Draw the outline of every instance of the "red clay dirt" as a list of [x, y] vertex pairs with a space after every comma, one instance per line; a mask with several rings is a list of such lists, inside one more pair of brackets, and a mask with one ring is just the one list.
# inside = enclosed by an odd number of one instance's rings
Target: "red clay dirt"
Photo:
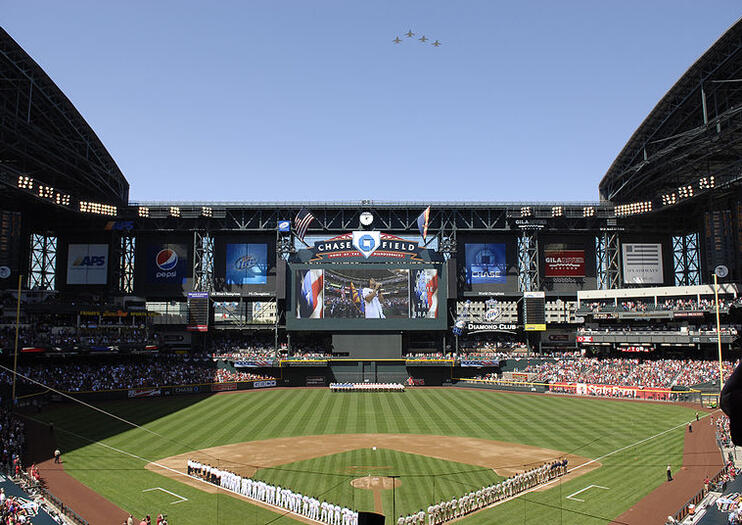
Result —
[[52, 458], [56, 445], [53, 432], [48, 426], [26, 418], [25, 422], [28, 464], [37, 463], [42, 481], [48, 491], [62, 501], [70, 508], [86, 520], [92, 525], [117, 525], [125, 522], [129, 514], [102, 496], [86, 486], [65, 472], [63, 463], [55, 464]]
[[[689, 433], [686, 428], [684, 445], [683, 466], [678, 472], [673, 471], [673, 481], [666, 482], [646, 496], [630, 509], [616, 518], [611, 525], [648, 525], [665, 523], [666, 518], [680, 510], [686, 502], [703, 488], [704, 478], [714, 476], [724, 465], [722, 455], [716, 443], [714, 427], [710, 423], [711, 417], [707, 417], [698, 422], [693, 422], [693, 432]], [[658, 466], [663, 470], [663, 466]]]

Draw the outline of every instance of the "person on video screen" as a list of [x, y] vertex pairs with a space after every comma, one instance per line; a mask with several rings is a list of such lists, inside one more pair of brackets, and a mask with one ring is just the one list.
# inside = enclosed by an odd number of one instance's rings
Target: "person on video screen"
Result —
[[382, 294], [380, 288], [381, 285], [373, 279], [369, 279], [369, 286], [363, 288], [362, 293], [364, 301], [364, 308], [365, 318], [378, 318], [382, 319], [385, 318], [381, 304]]

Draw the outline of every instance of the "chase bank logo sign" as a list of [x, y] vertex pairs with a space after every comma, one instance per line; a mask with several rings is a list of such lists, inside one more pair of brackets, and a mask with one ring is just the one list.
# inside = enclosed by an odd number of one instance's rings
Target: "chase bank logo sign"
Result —
[[380, 232], [376, 231], [354, 231], [352, 234], [352, 244], [366, 259], [381, 245], [381, 239]]

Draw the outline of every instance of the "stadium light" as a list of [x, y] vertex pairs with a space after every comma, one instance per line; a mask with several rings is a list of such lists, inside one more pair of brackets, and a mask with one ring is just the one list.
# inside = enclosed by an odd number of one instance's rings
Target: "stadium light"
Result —
[[149, 217], [150, 213], [149, 207], [142, 206], [138, 206], [138, 216], [141, 217]]
[[38, 196], [42, 198], [49, 199], [53, 198], [54, 194], [54, 188], [50, 186], [40, 185], [39, 185], [37, 190]]
[[17, 187], [21, 189], [25, 189], [32, 190], [34, 186], [34, 180], [31, 178], [27, 176], [19, 176], [18, 179], [17, 183]]
[[79, 208], [80, 212], [87, 213], [111, 216], [117, 215], [117, 207], [112, 205], [105, 204], [85, 201], [79, 201]]
[[520, 211], [521, 217], [531, 217], [532, 215], [532, 208], [528, 206], [524, 207], [521, 207]]
[[171, 216], [174, 217], [180, 217], [180, 208], [176, 206], [171, 206], [169, 210]]
[[70, 204], [70, 195], [68, 194], [63, 194], [59, 192], [55, 192], [55, 200], [56, 204], [65, 206], [69, 206]]
[[678, 198], [681, 199], [689, 198], [693, 197], [694, 193], [694, 191], [692, 185], [686, 185], [688, 186], [683, 186], [678, 188]]
[[564, 212], [563, 207], [561, 206], [553, 206], [552, 209], [552, 217], [559, 217], [563, 216]]
[[673, 192], [673, 193], [664, 194], [661, 198], [663, 207], [664, 206], [668, 206], [676, 204], [677, 200], [677, 194]]
[[615, 208], [615, 212], [616, 216], [622, 217], [640, 214], [650, 212], [652, 211], [653, 206], [651, 201], [641, 201], [633, 203], [618, 205]]
[[703, 190], [715, 188], [715, 178], [714, 176], [710, 176], [708, 177], [703, 177], [699, 179], [699, 189]]
[[583, 207], [583, 217], [594, 217], [595, 215], [595, 207], [591, 206], [585, 206], [587, 207]]
[[201, 211], [201, 215], [204, 217], [212, 217], [213, 214], [212, 209], [212, 208], [207, 206], [203, 206]]

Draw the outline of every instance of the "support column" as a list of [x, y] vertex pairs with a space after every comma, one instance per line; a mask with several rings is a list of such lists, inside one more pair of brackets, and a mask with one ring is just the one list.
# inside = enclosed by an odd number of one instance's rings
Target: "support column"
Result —
[[540, 269], [538, 243], [537, 233], [533, 231], [523, 231], [521, 235], [518, 239], [518, 255], [519, 287], [520, 291], [536, 291], [540, 290]]

